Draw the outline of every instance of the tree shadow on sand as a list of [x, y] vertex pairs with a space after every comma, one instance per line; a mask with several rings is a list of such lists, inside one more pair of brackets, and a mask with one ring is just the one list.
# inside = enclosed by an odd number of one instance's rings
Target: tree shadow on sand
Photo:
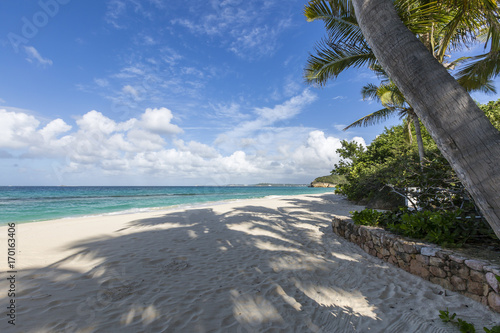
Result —
[[[425, 310], [411, 308], [411, 291], [405, 291], [408, 276], [406, 272], [394, 269], [367, 255], [357, 247], [333, 235], [329, 224], [336, 205], [328, 195], [316, 202], [287, 198], [277, 209], [255, 206], [236, 207], [228, 211], [218, 211], [216, 207], [168, 213], [157, 217], [133, 221], [125, 228], [116, 231], [116, 236], [105, 239], [91, 240], [74, 245], [77, 254], [45, 268], [22, 272], [23, 295], [20, 299], [19, 324], [23, 332], [300, 332], [448, 332], [440, 322], [431, 322]], [[98, 260], [99, 264], [85, 272], [67, 270], [65, 265], [80, 258]], [[418, 288], [426, 289], [430, 300], [438, 301], [437, 292], [427, 282], [415, 280]], [[31, 307], [22, 309], [23, 296]]]

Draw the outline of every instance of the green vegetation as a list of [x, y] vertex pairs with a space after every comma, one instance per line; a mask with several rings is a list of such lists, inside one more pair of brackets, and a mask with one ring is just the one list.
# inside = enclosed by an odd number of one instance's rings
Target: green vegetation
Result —
[[[459, 84], [468, 91], [479, 89], [486, 92], [495, 90], [491, 79], [499, 74], [500, 34], [498, 19], [500, 11], [495, 2], [473, 3], [469, 1], [393, 1], [391, 6], [382, 0], [360, 1], [310, 0], [303, 11], [308, 21], [321, 20], [325, 25], [327, 36], [317, 44], [306, 65], [304, 75], [307, 82], [321, 86], [334, 79], [347, 69], [363, 67], [380, 68], [390, 74], [380, 87], [371, 86], [367, 92], [381, 100], [384, 109], [362, 118], [356, 123], [363, 124], [382, 119], [391, 113], [397, 112], [413, 119], [417, 134], [420, 124], [417, 115], [424, 121], [441, 151], [445, 152], [447, 161], [442, 162], [443, 158], [437, 149], [425, 158], [426, 153], [420, 140], [421, 172], [413, 167], [413, 153], [392, 156], [384, 156], [378, 167], [372, 168], [368, 165], [352, 165], [356, 170], [346, 177], [357, 178], [355, 186], [348, 178], [349, 184], [341, 190], [350, 192], [351, 197], [361, 196], [364, 185], [370, 195], [366, 200], [371, 201], [388, 193], [392, 195], [389, 203], [397, 206], [398, 194], [416, 207], [439, 210], [463, 208], [467, 211], [477, 210], [470, 194], [465, 192], [458, 178], [467, 184], [497, 236], [500, 237], [500, 202], [490, 199], [496, 197], [497, 189], [489, 184], [498, 182], [500, 175], [498, 167], [500, 159], [500, 135], [481, 114], [481, 110], [473, 104], [469, 95], [459, 88]], [[484, 43], [485, 53], [475, 57], [462, 57], [449, 64], [446, 60], [448, 53], [478, 42]], [[346, 146], [344, 153], [359, 150], [360, 164], [367, 160], [362, 148]], [[408, 174], [390, 176], [391, 165]], [[401, 167], [399, 156], [409, 162], [409, 168]], [[456, 71], [457, 81], [448, 75], [447, 70]], [[440, 184], [439, 176], [444, 175], [446, 184]], [[416, 36], [425, 47], [415, 43]], [[452, 172], [447, 160], [458, 173]], [[374, 193], [377, 187], [385, 193]], [[420, 190], [411, 193], [411, 186]], [[438, 172], [432, 170], [433, 162]], [[455, 93], [454, 97], [442, 98]], [[384, 26], [375, 22], [384, 21]]]
[[483, 110], [490, 121], [496, 128], [500, 130], [500, 99], [496, 101], [491, 101], [484, 105], [479, 104], [479, 107]]
[[[439, 316], [444, 323], [451, 323], [458, 327], [459, 331], [463, 333], [475, 333], [476, 330], [474, 325], [460, 318], [456, 318], [456, 313], [450, 314], [448, 309], [445, 311], [441, 310]], [[500, 333], [500, 326], [495, 326], [490, 329], [483, 327], [483, 330], [487, 333]]]
[[446, 247], [461, 247], [467, 242], [475, 241], [480, 242], [487, 238], [495, 239], [495, 235], [489, 226], [482, 219], [467, 218], [461, 210], [437, 212], [429, 211], [412, 211], [405, 208], [401, 208], [395, 211], [381, 212], [371, 209], [366, 209], [359, 212], [355, 211], [351, 212], [353, 221], [357, 224], [371, 226], [379, 226], [398, 234], [412, 238], [419, 239], [440, 245]]
[[[366, 148], [355, 142], [342, 141], [342, 148], [337, 150], [342, 159], [336, 164], [332, 174], [346, 177], [347, 182], [338, 185], [336, 191], [351, 200], [369, 207], [361, 212], [352, 212], [354, 223], [365, 225], [380, 226], [407, 237], [422, 239], [444, 246], [453, 247], [461, 246], [467, 242], [477, 242], [496, 238], [491, 228], [481, 216], [479, 210], [451, 167], [441, 154], [423, 126], [422, 135], [426, 153], [423, 165], [419, 162], [417, 143], [409, 141], [409, 133], [403, 125], [388, 128]], [[495, 126], [500, 129], [500, 100], [480, 106]], [[379, 212], [370, 208], [388, 209], [390, 212]]]
[[318, 177], [315, 179], [314, 179], [313, 183], [316, 182], [327, 183], [336, 185], [340, 184], [344, 184], [346, 183], [346, 179], [345, 176], [341, 175], [327, 175], [329, 176], [324, 176]]

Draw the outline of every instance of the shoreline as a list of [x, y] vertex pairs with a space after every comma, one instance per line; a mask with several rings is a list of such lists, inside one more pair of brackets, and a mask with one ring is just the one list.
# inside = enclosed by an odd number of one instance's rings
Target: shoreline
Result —
[[[152, 206], [146, 206], [140, 200], [136, 207], [121, 208], [113, 211], [112, 204], [103, 212], [80, 213], [76, 212], [69, 213], [67, 216], [49, 216], [37, 219], [21, 220], [17, 220], [13, 219], [0, 221], [0, 226], [4, 226], [10, 223], [22, 224], [31, 223], [35, 223], [60, 219], [84, 218], [89, 217], [120, 215], [124, 215], [147, 212], [165, 211], [179, 209], [188, 209], [195, 208], [199, 206], [223, 204], [241, 200], [266, 198], [275, 196], [290, 195], [297, 195], [297, 194], [282, 193], [278, 194], [252, 193], [246, 193], [239, 199], [238, 194], [221, 192], [215, 194], [222, 197], [229, 196], [229, 198], [206, 198], [207, 192], [188, 194], [189, 198], [199, 197], [198, 201], [179, 203], [167, 202], [170, 198], [179, 196], [179, 193], [160, 193], [159, 196], [165, 195], [165, 202], [159, 202]], [[98, 189], [103, 188], [132, 188], [136, 189], [151, 188], [171, 188], [180, 189], [184, 188], [188, 189], [211, 188], [235, 188], [239, 187], [244, 189], [253, 188], [275, 189], [278, 188], [289, 188], [292, 186], [275, 186], [271, 187], [263, 186], [168, 186], [90, 186], [73, 186], [76, 188], [94, 188]], [[59, 186], [30, 186], [34, 188], [59, 188]], [[105, 200], [117, 198], [114, 194], [110, 196], [103, 195], [102, 199]], [[81, 199], [95, 199], [95, 197], [82, 196]], [[334, 193], [334, 188], [331, 192], [327, 191], [323, 192], [316, 192], [318, 194], [327, 193]], [[307, 188], [304, 186], [293, 186], [293, 188]], [[145, 197], [156, 196], [156, 194], [149, 194]], [[87, 206], [92, 211], [92, 203]], [[316, 194], [314, 193], [298, 193], [298, 195], [302, 194]], [[50, 207], [49, 209], [53, 210], [57, 207]], [[81, 206], [82, 209], [88, 208], [86, 206]], [[60, 199], [67, 199], [63, 195]], [[123, 195], [124, 198], [131, 195]], [[77, 197], [71, 197], [68, 199], [74, 199]], [[25, 200], [22, 198], [15, 200]], [[180, 194], [181, 197], [186, 194]], [[23, 209], [19, 206], [19, 210]], [[42, 196], [41, 199], [46, 199]], [[131, 204], [129, 202], [124, 204]], [[53, 199], [52, 197], [47, 199]]]
[[[288, 195], [285, 194], [281, 195], [269, 195], [261, 197], [237, 199], [231, 199], [210, 201], [194, 203], [178, 204], [168, 206], [133, 208], [125, 210], [107, 212], [105, 213], [92, 214], [88, 215], [72, 216], [39, 220], [21, 221], [3, 222], [0, 224], [0, 228], [5, 227], [10, 223], [15, 223], [16, 225], [65, 220], [93, 218], [112, 216], [117, 216], [139, 214], [158, 213], [181, 210], [195, 209], [210, 206], [215, 206], [236, 203], [247, 200], [272, 199], [288, 196], [296, 196], [294, 195]], [[319, 194], [334, 194], [334, 192], [326, 192]], [[305, 194], [306, 195], [317, 195], [317, 193]]]
[[[16, 225], [16, 327], [9, 325], [5, 315], [0, 324], [0, 332], [105, 332], [119, 329], [124, 332], [157, 332], [166, 331], [209, 332], [270, 331], [305, 332], [334, 331], [343, 332], [358, 331], [451, 332], [455, 328], [440, 322], [438, 311], [447, 309], [480, 328], [500, 321], [500, 316], [484, 306], [456, 293], [452, 293], [370, 256], [356, 246], [334, 235], [331, 229], [332, 216], [347, 216], [350, 210], [363, 209], [334, 194], [324, 193], [249, 199], [217, 205], [122, 215], [63, 219]], [[0, 230], [0, 244], [7, 244], [8, 227], [2, 226]], [[7, 292], [0, 295], [0, 305], [8, 304]], [[6, 263], [5, 258], [1, 263], [2, 271], [6, 272]]]

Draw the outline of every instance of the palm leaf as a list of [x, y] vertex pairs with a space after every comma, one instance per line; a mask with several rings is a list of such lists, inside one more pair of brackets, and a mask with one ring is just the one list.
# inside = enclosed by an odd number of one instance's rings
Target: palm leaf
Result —
[[379, 110], [372, 113], [361, 118], [344, 128], [343, 131], [345, 131], [352, 127], [365, 127], [373, 125], [381, 122], [384, 121], [390, 117], [396, 110], [387, 108], [386, 108]]
[[377, 86], [374, 84], [370, 83], [362, 87], [361, 93], [363, 100], [374, 100], [378, 99], [378, 86]]
[[363, 42], [364, 38], [357, 22], [351, 1], [341, 0], [334, 1], [314, 0], [308, 3], [304, 10], [304, 14], [308, 21], [313, 21], [320, 20], [325, 23], [325, 27], [329, 35], [329, 39], [334, 42], [337, 41], [341, 41], [348, 44], [355, 44], [359, 42]]
[[323, 39], [316, 47], [316, 55], [310, 55], [307, 62], [304, 75], [308, 83], [315, 83], [320, 85], [324, 85], [330, 79], [336, 78], [340, 73], [349, 68], [358, 68], [367, 65], [371, 65], [375, 63], [376, 59], [372, 51], [365, 42], [359, 45], [345, 44], [335, 44]]
[[491, 52], [471, 58], [472, 62], [460, 70], [457, 74], [457, 80], [467, 91], [481, 90], [481, 85], [486, 85], [485, 89], [489, 91], [493, 91], [491, 85], [491, 79], [500, 73], [500, 51], [495, 52]]

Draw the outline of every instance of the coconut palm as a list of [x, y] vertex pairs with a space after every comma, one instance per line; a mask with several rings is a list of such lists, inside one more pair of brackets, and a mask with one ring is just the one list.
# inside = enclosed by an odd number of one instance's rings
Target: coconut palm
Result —
[[[305, 75], [307, 82], [324, 85], [330, 78], [334, 78], [347, 68], [367, 65], [376, 72], [383, 82], [379, 88], [372, 85], [364, 86], [362, 93], [364, 98], [378, 99], [382, 104], [384, 108], [361, 118], [343, 129], [359, 126], [366, 126], [377, 123], [390, 117], [395, 113], [399, 114], [400, 118], [406, 118], [411, 139], [411, 123], [414, 124], [417, 139], [420, 161], [420, 165], [424, 165], [424, 150], [420, 128], [420, 122], [412, 107], [408, 104], [401, 93], [376, 61], [372, 51], [367, 44], [357, 22], [351, 1], [316, 1], [310, 1], [304, 12], [309, 21], [324, 20], [328, 33], [328, 38], [323, 40], [317, 47], [317, 55], [311, 55], [308, 61]], [[452, 14], [447, 8], [436, 10], [433, 2], [400, 0], [395, 2], [398, 15], [402, 20], [419, 38], [435, 58], [448, 69], [452, 69], [459, 64], [471, 58], [463, 57], [449, 63], [445, 62], [447, 48], [457, 48], [458, 40], [471, 44], [463, 36], [464, 25], [456, 18], [463, 14], [460, 10], [454, 10]], [[490, 78], [478, 81], [474, 75], [462, 76], [461, 83], [469, 90], [481, 90], [485, 92], [496, 92]]]
[[[429, 2], [410, 0], [332, 0], [328, 1], [314, 0], [308, 3], [305, 13], [308, 20], [324, 20], [329, 36], [316, 46], [318, 56], [310, 56], [304, 75], [308, 82], [323, 85], [330, 79], [336, 78], [344, 69], [374, 64], [378, 61], [404, 95], [426, 127], [441, 151], [471, 194], [495, 232], [500, 238], [500, 194], [497, 190], [500, 186], [500, 135], [465, 91], [482, 85], [488, 87], [487, 81], [500, 72], [498, 62], [500, 47], [499, 9], [495, 0], [445, 0], [437, 2]], [[458, 74], [464, 89], [448, 74], [446, 68], [453, 68], [455, 64], [444, 64], [447, 49], [456, 49], [464, 45], [468, 46], [477, 41], [477, 36], [485, 36], [486, 45], [490, 45], [490, 51], [482, 56], [460, 59], [456, 62], [473, 60]]]
[[[394, 6], [401, 20], [420, 40], [434, 57], [448, 69], [452, 70], [461, 64], [468, 63], [457, 75], [460, 83], [468, 91], [480, 90], [486, 92], [495, 92], [491, 79], [500, 73], [500, 34], [499, 11], [476, 3], [489, 2], [494, 0], [475, 0], [478, 10], [470, 10], [471, 5], [457, 5], [455, 0], [432, 1], [422, 0], [395, 0]], [[377, 64], [377, 60], [365, 39], [358, 24], [351, 0], [311, 0], [305, 8], [304, 13], [308, 21], [320, 20], [324, 22], [328, 35], [315, 46], [315, 54], [311, 54], [306, 64], [304, 76], [308, 83], [323, 86], [331, 79], [335, 79], [339, 74], [349, 68], [370, 67]], [[470, 47], [481, 41], [491, 46], [489, 52], [475, 57], [462, 57], [450, 62], [446, 62], [447, 52], [460, 50], [465, 47]]]
[[407, 102], [403, 95], [392, 81], [386, 75], [381, 68], [375, 70], [385, 78], [379, 86], [372, 84], [368, 84], [363, 87], [361, 92], [364, 100], [368, 99], [373, 100], [379, 100], [384, 108], [376, 111], [361, 118], [344, 128], [344, 131], [352, 127], [369, 126], [378, 123], [391, 117], [396, 113], [400, 119], [406, 118], [405, 124], [408, 130], [408, 134], [411, 145], [412, 139], [411, 124], [413, 123], [415, 129], [415, 133], [419, 155], [420, 165], [423, 167], [425, 160], [425, 152], [420, 125], [418, 117], [411, 106]]
[[[402, 22], [391, 0], [351, 0], [359, 26], [367, 42], [381, 65], [403, 94], [408, 102], [414, 109], [441, 151], [473, 198], [498, 237], [500, 237], [500, 169], [500, 132], [496, 130], [469, 95], [427, 49]], [[463, 26], [470, 25], [469, 35], [475, 32], [476, 21], [489, 16], [483, 13], [491, 10], [493, 17], [498, 17], [498, 8], [495, 0], [472, 1], [468, 0], [450, 0], [441, 2], [458, 8], [456, 16], [466, 18]], [[488, 28], [491, 47], [498, 47], [498, 35], [495, 29]], [[464, 31], [460, 31], [460, 38], [472, 38]], [[484, 26], [492, 21], [483, 20]]]

